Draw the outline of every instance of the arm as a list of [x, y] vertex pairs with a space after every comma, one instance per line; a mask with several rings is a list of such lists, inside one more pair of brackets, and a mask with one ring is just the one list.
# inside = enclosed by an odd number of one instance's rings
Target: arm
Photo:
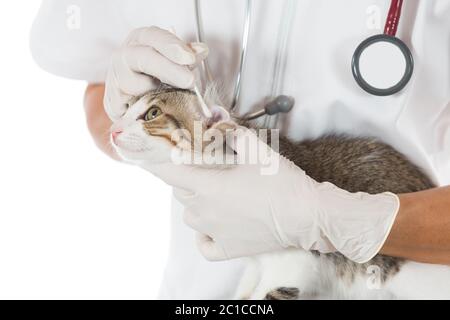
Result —
[[400, 209], [390, 234], [380, 253], [393, 256], [401, 257], [421, 262], [444, 264], [450, 265], [450, 187], [442, 187], [415, 193], [400, 195]]
[[103, 100], [105, 87], [104, 84], [89, 84], [86, 89], [85, 93], [84, 106], [88, 128], [96, 144], [102, 151], [115, 160], [121, 160], [110, 144], [109, 135], [109, 130], [112, 123], [104, 109]]
[[[399, 195], [400, 203], [400, 209], [389, 236], [381, 249], [380, 253], [387, 255], [406, 258], [415, 261], [450, 265], [450, 186], [415, 193]], [[88, 127], [98, 147], [113, 159], [120, 160], [110, 144], [108, 134], [111, 121], [105, 113], [103, 105], [104, 85], [96, 84], [88, 84], [85, 95], [85, 109]]]
[[[422, 262], [441, 264], [450, 264], [450, 187], [402, 195], [387, 193], [373, 195], [365, 193], [350, 193], [329, 183], [318, 183], [284, 157], [277, 157], [274, 153], [274, 164], [278, 163], [276, 173], [269, 175], [262, 175], [263, 164], [248, 164], [244, 161], [230, 170], [208, 169], [198, 167], [168, 164], [149, 165], [145, 168], [176, 188], [175, 197], [185, 206], [184, 221], [200, 233], [199, 247], [204, 256], [211, 260], [221, 260], [280, 250], [291, 247], [328, 252], [338, 251], [355, 262], [364, 263], [379, 253]], [[248, 154], [246, 139], [253, 141], [253, 145], [264, 144], [254, 135], [248, 132], [235, 138], [235, 151], [238, 156]]]

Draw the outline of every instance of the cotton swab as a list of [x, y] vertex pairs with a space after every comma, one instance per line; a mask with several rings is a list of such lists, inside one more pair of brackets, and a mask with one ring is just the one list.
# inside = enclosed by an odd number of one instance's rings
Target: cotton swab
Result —
[[[212, 114], [205, 102], [199, 90], [197, 85], [195, 85], [194, 88], [195, 93], [197, 97], [203, 113], [207, 118], [212, 118]], [[170, 32], [175, 35], [176, 35], [176, 31], [174, 27], [172, 25], [169, 29], [169, 33]]]
[[[195, 93], [197, 97], [203, 113], [207, 118], [212, 118], [212, 114], [205, 102], [199, 90], [197, 85], [195, 85], [194, 88]], [[172, 34], [176, 35], [176, 31], [175, 31], [174, 27], [170, 27], [169, 30]]]
[[212, 114], [205, 102], [196, 84], [194, 87], [194, 90], [197, 97], [201, 108], [204, 115], [208, 118], [212, 118]]

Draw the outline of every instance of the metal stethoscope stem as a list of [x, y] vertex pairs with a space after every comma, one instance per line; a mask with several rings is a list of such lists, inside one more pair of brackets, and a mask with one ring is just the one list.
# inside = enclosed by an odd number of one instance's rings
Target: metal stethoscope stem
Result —
[[[200, 0], [196, 0], [194, 1], [195, 5], [196, 27], [197, 33], [197, 41], [200, 42], [204, 42], [204, 35], [203, 22], [201, 13], [201, 9]], [[202, 66], [206, 76], [206, 81], [209, 82], [213, 82], [213, 79], [209, 64], [207, 59], [202, 60]]]
[[266, 104], [263, 109], [260, 110], [253, 113], [248, 114], [243, 117], [244, 120], [253, 120], [265, 115], [273, 115], [281, 113], [287, 113], [291, 111], [295, 103], [294, 98], [289, 96], [283, 95], [279, 95], [273, 100]]
[[234, 98], [231, 105], [230, 110], [234, 110], [240, 98], [241, 86], [242, 76], [246, 62], [247, 54], [248, 41], [250, 28], [251, 16], [251, 4], [252, 4], [251, 0], [246, 0], [246, 15], [243, 30], [241, 45], [241, 51], [239, 67], [239, 71], [237, 75], [234, 94]]
[[[247, 56], [251, 20], [252, 0], [246, 0], [245, 18], [243, 28], [241, 43], [241, 49], [239, 67], [236, 79], [233, 98], [230, 110], [233, 113], [239, 103], [241, 93], [242, 81], [242, 76], [245, 68]], [[287, 113], [294, 107], [295, 100], [291, 97], [280, 95], [265, 105], [263, 109], [246, 115], [242, 117], [237, 116], [232, 114], [232, 117], [243, 120], [253, 120], [265, 115], [274, 115], [280, 113]], [[195, 4], [195, 9], [197, 33], [197, 41], [204, 42], [204, 32], [200, 0], [194, 0]], [[213, 79], [210, 66], [206, 58], [202, 64], [207, 82], [213, 82]]]

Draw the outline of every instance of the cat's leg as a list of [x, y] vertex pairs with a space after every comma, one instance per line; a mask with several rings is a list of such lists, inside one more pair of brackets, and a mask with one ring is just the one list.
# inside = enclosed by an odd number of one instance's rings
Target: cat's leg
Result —
[[246, 300], [250, 298], [259, 282], [261, 274], [260, 270], [258, 256], [247, 259], [245, 269], [243, 274], [238, 285], [234, 298], [238, 300]]
[[264, 298], [266, 300], [298, 300], [300, 297], [300, 292], [298, 288], [294, 287], [280, 287], [276, 289], [269, 292], [268, 292]]
[[450, 299], [450, 266], [436, 265], [412, 262], [406, 262], [397, 274], [386, 282], [386, 288], [398, 299]]
[[285, 300], [295, 300], [312, 296], [317, 291], [319, 283], [319, 261], [312, 253], [296, 249], [294, 250], [287, 250], [277, 253], [268, 254], [261, 256], [261, 263], [260, 267], [261, 273], [261, 278], [255, 290], [250, 298], [256, 300], [268, 299]]

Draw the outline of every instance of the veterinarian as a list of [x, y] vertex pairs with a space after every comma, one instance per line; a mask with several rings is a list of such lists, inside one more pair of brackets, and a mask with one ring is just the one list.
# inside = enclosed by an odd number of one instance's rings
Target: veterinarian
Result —
[[[187, 191], [179, 191], [173, 203], [172, 239], [170, 256], [161, 290], [161, 298], [230, 298], [242, 271], [242, 260], [233, 258], [294, 246], [327, 252], [337, 250], [356, 261], [363, 262], [380, 253], [431, 263], [450, 264], [450, 187], [450, 150], [450, 2], [446, 0], [406, 1], [397, 35], [412, 51], [415, 62], [413, 77], [402, 91], [390, 96], [374, 96], [361, 89], [351, 76], [350, 63], [354, 50], [363, 39], [381, 33], [389, 0], [299, 0], [291, 10], [294, 14], [289, 28], [287, 45], [279, 46], [279, 32], [285, 9], [284, 1], [253, 1], [246, 65], [242, 74], [239, 113], [256, 110], [273, 91], [277, 56], [285, 57], [275, 92], [295, 97], [295, 107], [280, 125], [284, 133], [295, 139], [313, 138], [328, 132], [343, 132], [357, 135], [378, 137], [403, 153], [426, 171], [442, 187], [414, 194], [395, 195], [387, 193], [378, 195], [352, 194], [328, 184], [317, 184], [300, 169], [281, 160], [279, 174], [272, 177], [269, 186], [261, 175], [238, 168], [220, 176], [220, 180], [210, 171], [191, 170], [181, 167], [172, 171], [160, 166], [155, 173], [174, 186], [189, 186], [198, 192], [194, 195]], [[35, 22], [31, 36], [31, 47], [34, 58], [41, 67], [54, 74], [87, 82], [85, 109], [89, 128], [98, 147], [116, 159], [104, 134], [112, 123], [104, 108], [112, 118], [121, 116], [126, 100], [155, 87], [157, 79], [177, 87], [192, 88], [194, 81], [193, 69], [207, 54], [205, 46], [192, 44], [196, 39], [196, 25], [193, 1], [169, 0], [164, 1], [148, 0], [124, 1], [44, 0]], [[245, 1], [237, 0], [202, 1], [202, 13], [205, 41], [209, 47], [209, 64], [214, 77], [225, 84], [234, 84], [239, 67], [239, 57], [245, 13]], [[196, 233], [182, 222], [183, 214], [185, 221], [201, 235], [197, 247], [194, 237]], [[214, 185], [215, 193], [209, 193], [205, 186]], [[182, 204], [188, 204], [190, 209], [184, 212]], [[176, 30], [176, 36], [165, 30]], [[221, 261], [211, 263], [204, 258]], [[265, 196], [270, 187], [270, 197]]]

